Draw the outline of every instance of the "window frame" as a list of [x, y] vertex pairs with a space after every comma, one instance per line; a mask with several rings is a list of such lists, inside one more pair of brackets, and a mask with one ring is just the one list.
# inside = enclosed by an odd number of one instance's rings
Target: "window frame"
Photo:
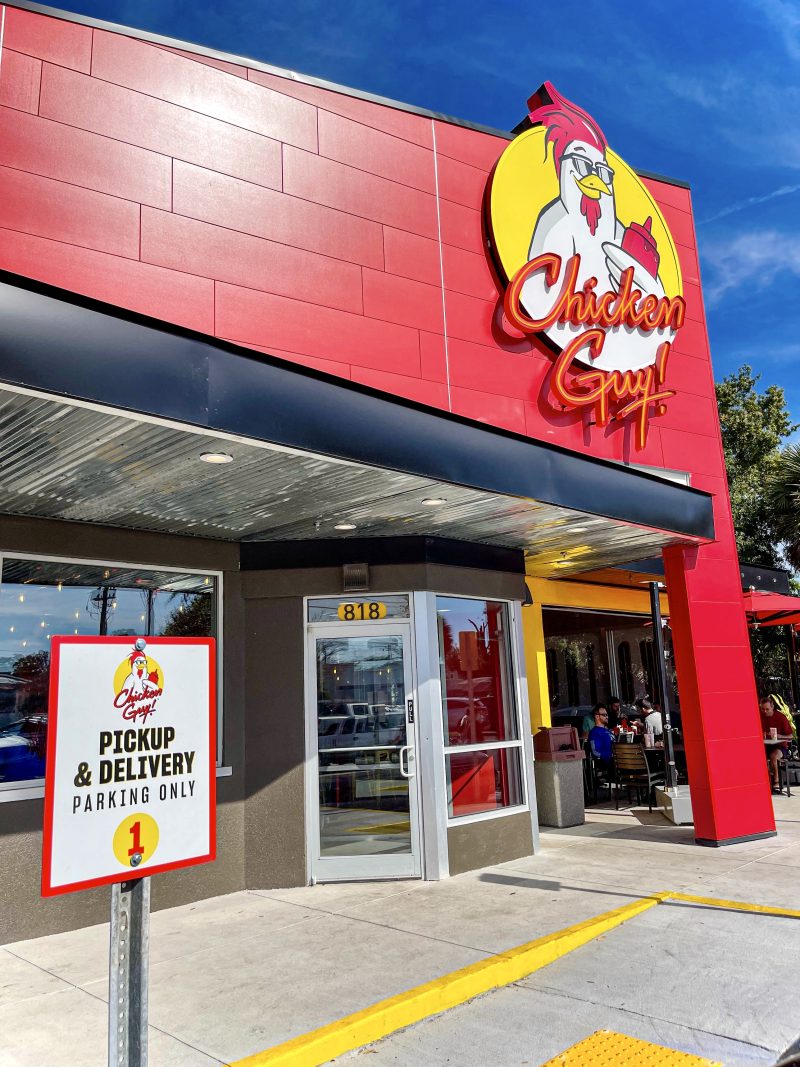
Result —
[[[217, 689], [216, 694], [217, 722], [217, 740], [216, 763], [217, 777], [229, 776], [232, 770], [223, 765], [223, 590], [223, 572], [212, 568], [180, 567], [155, 563], [144, 563], [76, 556], [72, 555], [66, 556], [0, 549], [0, 590], [3, 586], [2, 578], [4, 561], [10, 559], [91, 566], [120, 567], [141, 571], [154, 570], [179, 574], [188, 574], [212, 577], [216, 582], [216, 598], [215, 613], [217, 625], [216, 644]], [[41, 799], [44, 795], [44, 777], [22, 781], [0, 783], [0, 803], [24, 800]]]
[[[446, 828], [461, 826], [530, 811], [529, 785], [522, 708], [519, 691], [521, 650], [518, 646], [514, 609], [515, 601], [500, 597], [455, 593], [438, 592], [433, 593], [439, 671], [438, 686], [440, 693], [439, 717], [442, 724], [443, 743], [442, 758]], [[470, 600], [482, 603], [498, 603], [504, 605], [509, 645], [509, 664], [512, 676], [509, 680], [509, 697], [513, 703], [518, 739], [461, 745], [449, 745], [443, 719], [446, 694], [441, 683], [441, 647], [439, 643], [438, 606], [439, 599]], [[450, 808], [447, 759], [449, 755], [472, 751], [492, 751], [513, 748], [519, 749], [520, 787], [522, 803], [451, 817]]]

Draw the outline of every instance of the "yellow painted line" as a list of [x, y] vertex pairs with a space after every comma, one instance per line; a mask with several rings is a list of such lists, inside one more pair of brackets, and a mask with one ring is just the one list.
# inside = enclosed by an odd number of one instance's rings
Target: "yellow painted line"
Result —
[[721, 1063], [610, 1031], [600, 1030], [547, 1061], [542, 1067], [637, 1067], [722, 1067]]
[[800, 910], [762, 905], [745, 902], [699, 896], [675, 892], [664, 894], [664, 903], [673, 900], [702, 905], [723, 909], [800, 919]]
[[261, 1052], [231, 1063], [229, 1067], [316, 1067], [345, 1053], [367, 1045], [403, 1028], [462, 1004], [488, 991], [508, 985], [531, 974], [661, 902], [668, 894], [654, 894], [510, 950], [497, 954], [427, 983], [379, 1002], [361, 1011]]

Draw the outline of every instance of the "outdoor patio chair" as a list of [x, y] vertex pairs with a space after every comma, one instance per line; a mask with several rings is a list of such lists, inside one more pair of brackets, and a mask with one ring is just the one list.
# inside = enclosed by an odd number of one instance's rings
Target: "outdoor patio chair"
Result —
[[[791, 751], [778, 762], [778, 776], [779, 788], [782, 793], [785, 784], [787, 797], [791, 797], [791, 783], [794, 776], [800, 774], [800, 759], [796, 752]], [[795, 784], [797, 779], [795, 776]]]
[[617, 787], [614, 806], [619, 807], [619, 790], [623, 784], [627, 787], [630, 800], [631, 788], [636, 788], [638, 795], [645, 787], [647, 791], [649, 809], [652, 813], [655, 785], [665, 785], [665, 771], [663, 765], [657, 769], [652, 768], [648, 762], [643, 746], [636, 744], [613, 744], [613, 756], [615, 779]]

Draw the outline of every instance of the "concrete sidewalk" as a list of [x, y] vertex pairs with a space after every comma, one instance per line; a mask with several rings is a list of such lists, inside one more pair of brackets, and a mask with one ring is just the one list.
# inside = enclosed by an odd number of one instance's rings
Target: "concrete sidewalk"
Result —
[[[800, 909], [800, 799], [775, 797], [779, 837], [717, 850], [695, 847], [691, 828], [677, 828], [645, 810], [594, 812], [585, 827], [544, 833], [540, 855], [435, 883], [378, 883], [239, 893], [157, 913], [151, 919], [150, 1062], [155, 1065], [211, 1067], [255, 1053], [456, 969], [655, 892], [672, 890]], [[382, 1041], [372, 1051], [390, 1063], [538, 1063], [603, 1025], [653, 1040], [660, 1026], [676, 1047], [708, 1055], [711, 1046], [730, 1063], [767, 1063], [800, 1032], [800, 1000], [793, 995], [800, 966], [800, 921], [671, 905], [657, 908], [523, 981]], [[100, 1067], [106, 1060], [108, 926], [98, 926], [0, 948], [0, 1066], [5, 1067]]]

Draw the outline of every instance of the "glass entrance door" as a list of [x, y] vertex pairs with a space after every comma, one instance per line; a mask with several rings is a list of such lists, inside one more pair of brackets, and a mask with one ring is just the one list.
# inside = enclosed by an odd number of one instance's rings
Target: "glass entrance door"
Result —
[[412, 690], [410, 628], [405, 624], [350, 625], [344, 633], [341, 627], [314, 627], [310, 629], [309, 727], [310, 765], [317, 778], [316, 807], [312, 820], [312, 875], [317, 881], [421, 876], [414, 717], [414, 694]]

